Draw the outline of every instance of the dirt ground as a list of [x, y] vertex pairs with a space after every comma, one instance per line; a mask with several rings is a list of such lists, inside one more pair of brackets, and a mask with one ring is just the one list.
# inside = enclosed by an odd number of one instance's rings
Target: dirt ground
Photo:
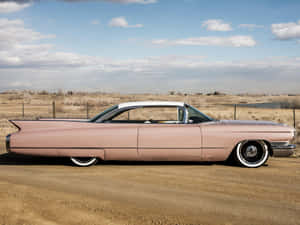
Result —
[[267, 166], [255, 169], [241, 168], [223, 164], [191, 163], [145, 163], [123, 162], [102, 162], [93, 167], [81, 168], [71, 166], [66, 159], [48, 158], [37, 158], [7, 155], [2, 148], [0, 158], [0, 224], [7, 225], [16, 224], [29, 225], [76, 224], [84, 225], [101, 224], [106, 225], [131, 224], [135, 225], [148, 224], [178, 224], [182, 225], [201, 224], [299, 224], [300, 218], [300, 158], [270, 158]]

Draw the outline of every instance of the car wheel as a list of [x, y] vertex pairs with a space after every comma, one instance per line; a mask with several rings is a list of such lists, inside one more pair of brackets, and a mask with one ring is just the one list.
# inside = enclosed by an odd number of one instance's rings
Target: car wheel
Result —
[[264, 141], [246, 141], [239, 143], [236, 149], [235, 154], [235, 158], [238, 164], [245, 167], [254, 168], [262, 166], [268, 159], [269, 155], [269, 152], [268, 147]]
[[72, 162], [76, 165], [81, 167], [85, 167], [93, 165], [97, 163], [98, 159], [95, 157], [72, 157], [70, 158]]

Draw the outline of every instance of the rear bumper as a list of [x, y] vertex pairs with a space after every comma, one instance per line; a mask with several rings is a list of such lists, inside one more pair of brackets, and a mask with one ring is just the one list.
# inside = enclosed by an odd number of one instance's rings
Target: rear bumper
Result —
[[11, 152], [10, 147], [10, 140], [11, 134], [10, 134], [6, 136], [6, 142], [5, 140], [6, 144], [6, 148], [7, 152]]
[[296, 150], [296, 145], [294, 144], [282, 144], [280, 145], [271, 143], [272, 148], [273, 152], [273, 156], [278, 157], [287, 157], [291, 156], [294, 152], [295, 148]]

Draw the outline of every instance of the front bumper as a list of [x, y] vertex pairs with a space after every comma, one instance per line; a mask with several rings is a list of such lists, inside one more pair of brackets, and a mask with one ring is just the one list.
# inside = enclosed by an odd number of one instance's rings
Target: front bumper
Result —
[[10, 134], [6, 136], [6, 148], [7, 152], [11, 152], [10, 149], [10, 140], [11, 134]]
[[277, 143], [271, 143], [272, 148], [273, 152], [273, 156], [278, 157], [287, 157], [291, 156], [294, 152], [295, 148], [296, 150], [296, 146], [295, 144]]

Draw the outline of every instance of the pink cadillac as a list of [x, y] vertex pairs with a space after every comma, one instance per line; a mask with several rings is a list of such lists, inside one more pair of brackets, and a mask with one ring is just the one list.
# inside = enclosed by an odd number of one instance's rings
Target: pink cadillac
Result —
[[89, 166], [95, 164], [98, 159], [105, 160], [127, 160], [132, 161], [136, 160], [149, 161], [224, 161], [230, 158], [234, 159], [239, 165], [247, 167], [260, 167], [267, 161], [269, 156], [290, 156], [296, 147], [291, 142], [295, 136], [295, 129], [282, 124], [258, 121], [237, 121], [215, 120], [205, 115], [190, 105], [180, 102], [171, 102], [149, 101], [147, 102], [132, 102], [116, 105], [106, 110], [90, 120], [59, 120], [11, 121], [19, 130], [18, 132], [7, 136], [6, 143], [8, 152], [28, 155], [69, 157], [73, 163], [79, 166]]

